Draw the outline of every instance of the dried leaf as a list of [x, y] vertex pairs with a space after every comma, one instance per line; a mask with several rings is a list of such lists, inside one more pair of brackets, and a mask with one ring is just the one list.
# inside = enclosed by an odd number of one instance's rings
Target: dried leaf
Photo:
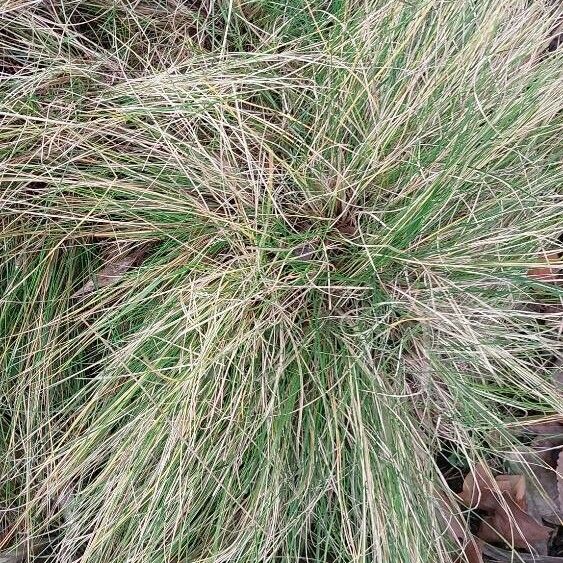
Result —
[[482, 463], [475, 465], [474, 471], [466, 476], [460, 498], [469, 507], [486, 511], [487, 515], [481, 525], [477, 535], [484, 541], [494, 542], [503, 541], [515, 547], [528, 549], [532, 547], [540, 553], [547, 553], [547, 541], [551, 533], [551, 529], [543, 525], [526, 512], [527, 505], [526, 482], [522, 475], [501, 475], [493, 478], [490, 472]]
[[[553, 379], [555, 386], [563, 392], [563, 359], [559, 359], [555, 365], [555, 369], [553, 375]], [[563, 433], [563, 428], [562, 431]]]
[[99, 272], [95, 275], [94, 279], [87, 282], [76, 292], [72, 296], [72, 298], [77, 298], [92, 292], [97, 289], [102, 288], [117, 283], [132, 266], [143, 258], [147, 250], [147, 245], [142, 245], [141, 247], [137, 247], [127, 252], [121, 252], [117, 248], [117, 255], [110, 258]]
[[519, 427], [521, 430], [529, 434], [534, 434], [537, 436], [563, 436], [563, 416], [554, 417], [550, 417], [548, 420], [542, 419], [538, 421], [534, 421], [524, 426]]
[[0, 552], [0, 563], [21, 563], [27, 559], [27, 553], [24, 551], [12, 550], [4, 551]]
[[355, 236], [357, 229], [353, 221], [341, 219], [336, 223], [335, 227], [341, 234], [346, 236], [351, 237]]
[[560, 519], [561, 507], [559, 500], [557, 477], [555, 469], [557, 463], [558, 451], [562, 443], [562, 438], [540, 436], [531, 441], [530, 453], [523, 456], [527, 468], [533, 472], [533, 478], [528, 479], [527, 496], [528, 513], [539, 521], [543, 519], [557, 523]]
[[513, 551], [507, 551], [497, 547], [484, 543], [483, 546], [483, 551], [487, 557], [498, 563], [515, 563], [519, 562], [530, 563], [563, 563], [563, 558], [559, 557], [535, 555], [531, 555], [523, 553], [518, 553], [517, 559]]
[[471, 536], [466, 544], [463, 549], [463, 553], [467, 562], [470, 563], [483, 563], [482, 550], [482, 541], [478, 540]]
[[557, 471], [557, 484], [558, 494], [559, 510], [563, 513], [563, 450], [558, 454]]
[[293, 257], [303, 261], [311, 261], [315, 259], [318, 252], [316, 248], [311, 244], [306, 242], [299, 245], [292, 250], [292, 255]]
[[523, 475], [500, 475], [495, 478], [501, 492], [502, 493], [507, 493], [521, 510], [526, 510], [526, 482]]
[[486, 510], [496, 510], [498, 506], [498, 496], [505, 494], [511, 497], [520, 508], [525, 509], [525, 500], [526, 486], [524, 477], [521, 475], [500, 475], [494, 478], [482, 463], [478, 463], [475, 467], [473, 474], [469, 473], [464, 480], [462, 492], [460, 496], [466, 506]]
[[48, 547], [48, 542], [45, 541], [41, 542], [35, 542], [27, 545], [23, 545], [15, 548], [3, 551], [0, 551], [0, 563], [22, 563], [29, 560], [30, 556], [39, 555]]
[[547, 542], [551, 533], [551, 529], [539, 523], [531, 516], [521, 509], [511, 497], [505, 497], [503, 503], [499, 502], [499, 506], [481, 524], [477, 535], [486, 542], [494, 543], [502, 541], [513, 547], [529, 549], [531, 546], [541, 554], [547, 554]]
[[469, 563], [483, 563], [481, 548], [481, 542], [473, 537], [468, 531], [464, 520], [461, 515], [456, 512], [448, 498], [445, 494], [441, 493], [438, 498], [440, 507], [438, 513], [443, 522], [450, 537], [459, 546], [464, 558], [463, 560]]
[[558, 252], [553, 252], [546, 255], [541, 255], [537, 261], [545, 264], [528, 269], [528, 276], [543, 282], [551, 282], [558, 281], [561, 276], [561, 272], [563, 265]]
[[495, 487], [493, 478], [483, 464], [478, 463], [475, 467], [473, 472], [468, 473], [464, 480], [462, 492], [459, 495], [463, 502], [466, 506], [473, 509], [478, 508], [486, 510], [493, 510], [497, 507], [498, 503], [492, 491]]

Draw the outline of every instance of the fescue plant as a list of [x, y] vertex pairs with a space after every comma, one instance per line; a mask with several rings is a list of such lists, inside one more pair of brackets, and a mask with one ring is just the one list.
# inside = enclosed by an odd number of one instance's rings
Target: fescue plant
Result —
[[[547, 253], [561, 251], [563, 59], [553, 40], [563, 8], [545, 0], [191, 0], [15, 0], [0, 6], [0, 209], [2, 256], [0, 263], [0, 503], [5, 546], [21, 545], [28, 557], [46, 544], [52, 560], [63, 563], [450, 562], [460, 555], [460, 545], [444, 521], [465, 511], [456, 504], [441, 462], [463, 474], [480, 459], [500, 469], [516, 447], [514, 424], [563, 412], [563, 398], [551, 375], [561, 349], [561, 286], [526, 274]], [[106, 284], [99, 275], [113, 261], [119, 272]], [[555, 310], [547, 315], [536, 311], [538, 302]]]

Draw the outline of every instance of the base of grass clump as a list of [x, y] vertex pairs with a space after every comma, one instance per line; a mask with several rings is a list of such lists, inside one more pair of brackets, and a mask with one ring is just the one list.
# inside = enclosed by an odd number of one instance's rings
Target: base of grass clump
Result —
[[[500, 502], [499, 477], [523, 475], [530, 490], [540, 453], [532, 435], [514, 429], [563, 414], [558, 364], [561, 360], [561, 286], [558, 281], [563, 177], [557, 140], [561, 130], [561, 51], [553, 47], [562, 11], [550, 2], [316, 1], [151, 2], [58, 0], [5, 7], [0, 25], [2, 293], [0, 308], [0, 420], [2, 545], [28, 557], [45, 548], [57, 562], [447, 562], [459, 557], [474, 562], [498, 549], [556, 553], [553, 532], [540, 546], [498, 528], [498, 519], [519, 526], [513, 513], [473, 503], [468, 475], [486, 475], [475, 488]], [[485, 536], [479, 518], [498, 534]]]

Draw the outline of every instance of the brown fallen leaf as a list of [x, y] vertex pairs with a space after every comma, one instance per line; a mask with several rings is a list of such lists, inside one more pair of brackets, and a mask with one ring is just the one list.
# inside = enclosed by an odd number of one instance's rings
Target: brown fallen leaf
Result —
[[343, 235], [347, 237], [352, 237], [356, 235], [357, 229], [356, 225], [354, 224], [353, 220], [349, 219], [339, 219], [335, 225], [336, 230], [337, 230]]
[[459, 561], [471, 563], [483, 563], [481, 544], [480, 540], [476, 539], [468, 530], [463, 517], [457, 511], [444, 493], [440, 493], [438, 499], [440, 507], [438, 513], [450, 537], [459, 547], [461, 552]]
[[530, 445], [537, 454], [537, 462], [531, 466], [535, 477], [540, 486], [539, 489], [535, 483], [529, 488], [530, 492], [530, 502], [543, 508], [542, 518], [555, 523], [561, 523], [561, 516], [563, 513], [563, 506], [561, 505], [558, 490], [558, 461], [559, 453], [563, 444], [563, 435], [559, 433], [559, 436], [539, 436], [533, 439]]
[[552, 282], [559, 281], [562, 275], [563, 263], [561, 258], [558, 252], [552, 252], [552, 253], [538, 256], [538, 262], [543, 264], [530, 268], [528, 271], [528, 276], [542, 282]]
[[526, 481], [522, 475], [500, 475], [494, 478], [488, 469], [480, 462], [465, 478], [462, 491], [460, 497], [464, 504], [470, 508], [483, 510], [488, 514], [481, 523], [477, 535], [481, 539], [488, 542], [497, 542], [502, 541], [513, 547], [528, 549], [532, 548], [541, 554], [547, 553], [547, 542], [551, 533], [551, 529], [543, 525], [526, 512]]
[[459, 496], [467, 507], [473, 509], [480, 508], [486, 510], [494, 510], [498, 504], [491, 489], [491, 485], [494, 481], [485, 467], [482, 463], [478, 463], [475, 467], [473, 472], [468, 473], [464, 480], [462, 491]]
[[505, 550], [485, 543], [483, 545], [483, 552], [489, 560], [499, 563], [563, 563], [563, 558], [561, 557], [534, 555], [519, 553], [516, 558], [514, 552]]
[[482, 541], [471, 536], [468, 540], [463, 549], [463, 554], [467, 563], [483, 563], [482, 548]]
[[464, 480], [463, 489], [460, 495], [465, 504], [470, 508], [477, 508], [487, 510], [496, 510], [498, 507], [498, 496], [504, 494], [509, 495], [516, 503], [520, 508], [525, 508], [525, 481], [523, 475], [499, 475], [494, 479], [483, 463], [478, 463], [475, 467], [473, 473], [469, 473]]
[[117, 283], [132, 266], [143, 258], [146, 253], [148, 248], [146, 244], [143, 244], [127, 251], [121, 252], [117, 249], [117, 255], [110, 257], [101, 270], [92, 279], [88, 281], [77, 291], [72, 296], [72, 298], [81, 297], [98, 289]]
[[299, 245], [292, 250], [292, 255], [293, 257], [303, 261], [311, 261], [315, 259], [318, 253], [318, 249], [310, 243], [306, 242]]
[[558, 415], [544, 418], [537, 420], [533, 420], [526, 424], [518, 427], [518, 429], [526, 433], [538, 436], [563, 436], [563, 415]]
[[551, 529], [539, 523], [532, 517], [518, 506], [512, 498], [506, 497], [503, 503], [499, 502], [499, 507], [483, 520], [479, 528], [478, 535], [481, 539], [489, 543], [503, 542], [513, 547], [527, 549], [534, 548], [539, 554], [547, 554], [547, 542], [551, 534]]
[[30, 557], [41, 554], [48, 546], [48, 542], [45, 541], [41, 542], [36, 541], [29, 544], [22, 544], [22, 545], [8, 550], [0, 551], [0, 563], [23, 563], [30, 560]]
[[502, 474], [495, 478], [501, 492], [505, 492], [509, 494], [519, 508], [525, 509], [526, 505], [525, 501], [526, 493], [526, 483], [523, 475], [514, 475]]
[[[563, 360], [559, 359], [555, 365], [555, 370], [553, 374], [553, 379], [555, 386], [563, 392]], [[563, 428], [562, 431], [563, 433]]]
[[558, 494], [559, 508], [563, 513], [563, 449], [558, 456], [557, 469], [556, 467], [557, 475], [557, 484]]
[[515, 472], [521, 472], [526, 474], [526, 512], [539, 522], [545, 520], [555, 524], [561, 524], [563, 512], [558, 493], [558, 481], [556, 469], [560, 448], [563, 443], [563, 436], [560, 431], [559, 434], [543, 435], [536, 436], [528, 446], [523, 446], [510, 455], [510, 467]]

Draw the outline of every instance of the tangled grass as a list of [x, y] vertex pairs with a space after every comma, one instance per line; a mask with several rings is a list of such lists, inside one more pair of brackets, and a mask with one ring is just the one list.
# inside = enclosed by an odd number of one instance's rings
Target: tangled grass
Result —
[[[501, 466], [514, 444], [513, 423], [563, 411], [563, 398], [552, 380], [553, 358], [561, 354], [560, 334], [539, 320], [530, 303], [560, 304], [562, 288], [526, 276], [540, 253], [559, 249], [562, 211], [562, 53], [547, 50], [563, 9], [546, 1], [330, 0], [16, 0], [0, 6], [0, 210], [2, 254], [0, 284], [1, 504], [6, 545], [48, 543], [54, 562], [162, 562], [447, 562], [460, 553], [443, 521], [443, 498], [454, 499], [439, 463], [445, 458], [462, 472], [481, 458]], [[95, 280], [108, 260], [126, 260], [132, 251], [141, 256], [107, 286]]]

